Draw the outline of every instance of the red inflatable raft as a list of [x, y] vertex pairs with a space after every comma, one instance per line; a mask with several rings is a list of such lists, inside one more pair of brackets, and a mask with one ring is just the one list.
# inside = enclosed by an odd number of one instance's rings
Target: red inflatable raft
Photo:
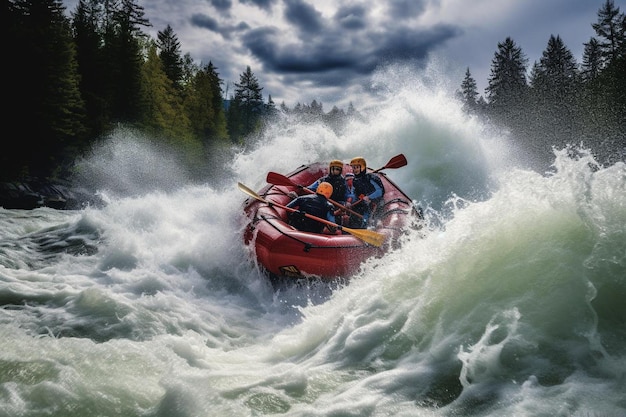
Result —
[[[410, 228], [421, 227], [421, 217], [408, 196], [381, 171], [386, 168], [397, 168], [407, 164], [403, 155], [398, 155], [384, 167], [376, 170], [383, 182], [385, 191], [382, 203], [379, 203], [375, 224], [367, 229], [351, 229], [344, 227], [334, 233], [327, 232], [321, 234], [302, 232], [289, 225], [287, 221], [287, 214], [293, 210], [285, 207], [291, 200], [287, 193], [297, 190], [298, 185], [307, 186], [320, 177], [327, 174], [329, 164], [320, 162], [300, 167], [287, 175], [272, 173], [268, 174], [267, 182], [273, 182], [264, 187], [257, 193], [240, 183], [238, 188], [251, 196], [244, 203], [245, 222], [244, 242], [259, 265], [273, 280], [278, 279], [320, 278], [326, 280], [349, 277], [357, 272], [362, 262], [371, 257], [381, 257], [391, 249], [399, 247], [399, 238]], [[347, 164], [344, 168], [344, 173], [352, 171]], [[334, 225], [325, 219], [318, 220]]]

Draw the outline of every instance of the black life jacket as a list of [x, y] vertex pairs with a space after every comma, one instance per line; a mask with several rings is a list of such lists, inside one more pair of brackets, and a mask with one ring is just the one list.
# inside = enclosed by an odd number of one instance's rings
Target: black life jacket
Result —
[[357, 199], [362, 195], [368, 195], [375, 191], [375, 187], [371, 183], [371, 181], [375, 181], [380, 187], [382, 191], [382, 197], [370, 201], [370, 204], [363, 202], [353, 205], [352, 209], [359, 214], [364, 214], [370, 211], [370, 209], [377, 207], [377, 203], [382, 200], [385, 190], [382, 181], [378, 175], [365, 172], [367, 173], [362, 173], [354, 177], [353, 183], [354, 189], [354, 193]]
[[373, 180], [381, 187], [383, 197], [385, 190], [382, 181], [378, 175], [370, 173], [364, 173], [354, 177], [353, 184], [354, 188], [354, 192], [357, 198], [361, 195], [368, 195], [372, 193], [375, 189], [371, 182]]
[[330, 198], [335, 201], [341, 203], [345, 202], [347, 190], [344, 177], [340, 175], [327, 175], [318, 180], [318, 184], [322, 182], [326, 182], [330, 183], [333, 187], [333, 192]]
[[[327, 221], [327, 213], [333, 209], [333, 207], [323, 195], [317, 194], [310, 194], [301, 196], [291, 202], [288, 206], [293, 208], [297, 208], [299, 212], [304, 212]], [[325, 224], [316, 220], [307, 217], [299, 213], [290, 212], [288, 216], [290, 224], [299, 230], [307, 232], [321, 233], [323, 231]]]

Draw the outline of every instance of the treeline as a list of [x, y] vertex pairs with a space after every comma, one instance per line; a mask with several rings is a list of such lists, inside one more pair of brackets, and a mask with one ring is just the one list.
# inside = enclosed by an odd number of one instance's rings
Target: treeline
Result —
[[[158, 33], [155, 40], [142, 31], [151, 26], [137, 0], [81, 0], [68, 18], [61, 0], [10, 0], [6, 3], [8, 14], [8, 64], [6, 106], [7, 135], [0, 165], [0, 180], [17, 180], [29, 177], [47, 178], [52, 177], [63, 178], [71, 175], [75, 159], [91, 149], [94, 143], [105, 138], [115, 127], [122, 126], [144, 132], [180, 156], [191, 172], [205, 164], [209, 154], [217, 148], [240, 144], [250, 134], [259, 130], [268, 119], [278, 111], [271, 97], [264, 101], [258, 79], [248, 66], [228, 99], [224, 99], [224, 83], [216, 67], [210, 62], [198, 65], [188, 53], [183, 55], [176, 35], [170, 25]], [[336, 108], [326, 115], [321, 110], [322, 104], [315, 102], [289, 110], [283, 103], [280, 109], [308, 116], [321, 114], [330, 122], [346, 117], [347, 113]]]
[[626, 161], [626, 15], [610, 0], [606, 0], [597, 13], [598, 21], [591, 24], [597, 35], [584, 44], [583, 60], [580, 66], [559, 35], [551, 35], [539, 61], [534, 62], [528, 73], [528, 60], [521, 48], [509, 37], [499, 44], [493, 58], [485, 97], [479, 95], [474, 79], [468, 67], [458, 93], [466, 111], [487, 119], [495, 125], [508, 130], [520, 146], [536, 155], [552, 158], [551, 148], [582, 144], [595, 152], [602, 162], [612, 163], [618, 160]]
[[[61, 0], [8, 0], [7, 5], [8, 56], [6, 91], [6, 139], [0, 162], [0, 181], [17, 180], [27, 177], [64, 178], [71, 176], [75, 159], [89, 151], [96, 141], [104, 140], [113, 129], [122, 126], [144, 132], [180, 156], [188, 167], [199, 172], [212, 153], [239, 144], [258, 131], [279, 111], [324, 121], [337, 129], [345, 118], [358, 115], [351, 104], [346, 112], [335, 107], [326, 114], [315, 100], [309, 105], [298, 104], [291, 110], [283, 103], [277, 108], [270, 95], [264, 102], [260, 82], [248, 66], [243, 72], [231, 95], [225, 100], [224, 82], [213, 63], [197, 64], [188, 53], [183, 55], [176, 35], [169, 25], [153, 39], [143, 31], [150, 24], [137, 0], [80, 0], [68, 18]], [[598, 22], [592, 25], [598, 36], [586, 43], [583, 63], [579, 66], [559, 36], [552, 36], [540, 62], [535, 63], [527, 78], [527, 61], [521, 49], [509, 38], [499, 44], [493, 60], [486, 97], [479, 96], [475, 82], [468, 68], [459, 93], [468, 111], [476, 113], [509, 130], [528, 148], [542, 150], [580, 137], [623, 149], [626, 111], [624, 16], [611, 0], [607, 0], [598, 13]]]

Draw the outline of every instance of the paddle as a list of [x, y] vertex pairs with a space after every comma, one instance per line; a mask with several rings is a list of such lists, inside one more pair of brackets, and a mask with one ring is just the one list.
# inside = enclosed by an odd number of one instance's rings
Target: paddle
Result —
[[380, 171], [384, 169], [388, 169], [391, 168], [393, 169], [402, 167], [407, 165], [407, 161], [406, 157], [402, 154], [399, 154], [390, 159], [388, 163], [383, 167], [380, 168], [373, 171], [375, 173]]
[[[303, 186], [295, 183], [289, 178], [281, 174], [274, 172], [269, 172], [267, 175], [266, 181], [271, 184], [275, 185], [286, 186], [292, 186], [300, 188], [311, 194], [315, 192]], [[358, 213], [339, 203], [332, 199], [328, 199], [331, 203], [337, 207], [341, 208], [362, 219], [364, 217]]]
[[[365, 229], [350, 229], [321, 218], [305, 213], [303, 214], [309, 218], [325, 224], [327, 225], [336, 227], [340, 230], [342, 230], [362, 240], [367, 243], [377, 247], [380, 247], [384, 243], [386, 236], [377, 232]], [[258, 194], [243, 184], [238, 181], [238, 188], [245, 193], [256, 199], [269, 205], [274, 205], [282, 208], [288, 211], [297, 212], [298, 210], [276, 203], [268, 201], [263, 198]]]

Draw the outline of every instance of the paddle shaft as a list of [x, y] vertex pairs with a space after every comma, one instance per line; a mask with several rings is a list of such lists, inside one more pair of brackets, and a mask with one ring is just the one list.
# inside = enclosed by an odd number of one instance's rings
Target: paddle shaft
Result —
[[[354, 215], [362, 219], [363, 217], [362, 215], [339, 203], [329, 198], [328, 201], [330, 202], [337, 207], [341, 209], [345, 210]], [[316, 193], [306, 187], [297, 186], [300, 187], [310, 194]]]

